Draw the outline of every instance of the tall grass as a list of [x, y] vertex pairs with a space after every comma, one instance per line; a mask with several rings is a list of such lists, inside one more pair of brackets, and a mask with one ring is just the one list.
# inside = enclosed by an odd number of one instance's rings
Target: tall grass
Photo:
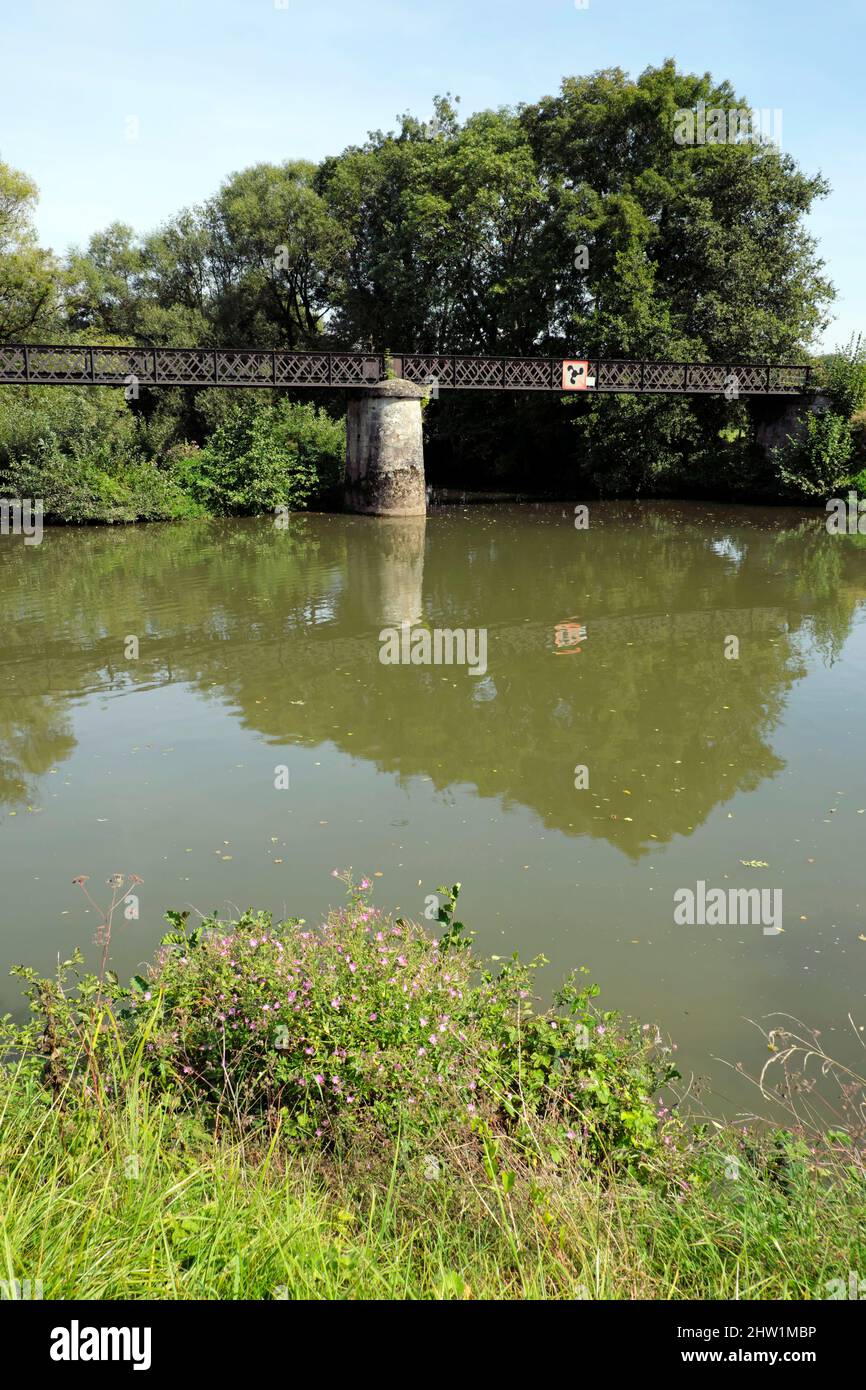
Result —
[[723, 1181], [724, 1143], [708, 1146], [703, 1157], [707, 1180], [640, 1182], [599, 1169], [589, 1174], [574, 1163], [519, 1168], [507, 1195], [453, 1140], [423, 1162], [404, 1160], [398, 1140], [386, 1155], [370, 1153], [351, 1164], [302, 1157], [283, 1146], [279, 1133], [216, 1138], [197, 1119], [154, 1097], [142, 1077], [128, 1077], [123, 1102], [109, 1109], [48, 1102], [12, 1072], [4, 1081], [0, 1123], [0, 1278], [41, 1283], [45, 1299], [696, 1299], [806, 1299], [827, 1297], [828, 1282], [866, 1268], [866, 1195], [854, 1175], [828, 1177], [796, 1164], [774, 1181], [764, 1169], [746, 1167], [736, 1183]]

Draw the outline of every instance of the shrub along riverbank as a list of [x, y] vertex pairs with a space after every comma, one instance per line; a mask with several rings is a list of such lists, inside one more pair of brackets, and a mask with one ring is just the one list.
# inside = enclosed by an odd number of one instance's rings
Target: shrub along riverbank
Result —
[[45, 519], [56, 522], [125, 522], [266, 513], [282, 505], [296, 510], [328, 497], [340, 482], [345, 452], [345, 422], [308, 403], [291, 402], [283, 397], [232, 399], [231, 393], [211, 391], [199, 403], [202, 445], [176, 435], [169, 407], [149, 417], [131, 412], [119, 391], [103, 388], [8, 387], [0, 395], [0, 496], [43, 500]]
[[318, 930], [249, 912], [237, 922], [191, 924], [177, 913], [150, 970], [122, 988], [107, 966], [112, 913], [102, 928], [103, 958], [99, 975], [82, 974], [77, 952], [48, 980], [22, 968], [33, 1015], [25, 1025], [4, 1024], [5, 1065], [0, 1082], [0, 1213], [5, 1280], [40, 1281], [45, 1298], [822, 1298], [866, 1258], [863, 1135], [852, 1131], [726, 1130], [678, 1118], [670, 1053], [648, 1028], [597, 1010], [595, 990], [578, 971], [546, 1010], [533, 1004], [534, 963], [478, 959], [455, 916], [456, 889], [445, 895], [436, 937], [370, 906], [364, 881]]

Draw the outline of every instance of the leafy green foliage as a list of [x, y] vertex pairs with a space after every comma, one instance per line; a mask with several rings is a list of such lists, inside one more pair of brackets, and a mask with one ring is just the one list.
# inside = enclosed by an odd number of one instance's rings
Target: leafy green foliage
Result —
[[860, 337], [852, 337], [848, 344], [834, 353], [824, 365], [821, 380], [834, 408], [846, 421], [866, 406], [866, 346]]
[[58, 390], [50, 387], [5, 387], [0, 395], [0, 491], [5, 496], [43, 499], [46, 518], [71, 522], [176, 518], [199, 515], [201, 509], [169, 475], [159, 470], [149, 457], [142, 426], [127, 409], [121, 393], [107, 388]]
[[313, 406], [282, 401], [272, 405], [261, 405], [256, 401], [243, 402], [230, 409], [203, 449], [176, 457], [172, 473], [183, 488], [211, 514], [254, 514], [272, 510], [281, 504], [295, 510], [304, 507], [313, 495], [337, 483], [345, 449], [345, 425]]
[[811, 500], [822, 499], [835, 495], [846, 482], [853, 450], [852, 431], [847, 419], [833, 410], [807, 413], [799, 430], [776, 455], [779, 478], [788, 491]]
[[[481, 961], [459, 932], [451, 950], [400, 920], [392, 923], [368, 904], [369, 881], [348, 885], [348, 905], [313, 932], [297, 917], [275, 927], [267, 915], [248, 912], [237, 922], [191, 922], [188, 911], [166, 913], [169, 928], [154, 964], [123, 990], [110, 970], [100, 983], [74, 951], [50, 980], [19, 966], [32, 1009], [29, 1023], [0, 1022], [0, 1196], [7, 1277], [42, 1281], [45, 1298], [370, 1298], [824, 1298], [862, 1264], [866, 1205], [857, 1100], [863, 1085], [846, 1066], [839, 1073], [853, 1123], [840, 1127], [837, 1107], [823, 1136], [809, 1127], [686, 1125], [653, 1092], [673, 1076], [666, 1049], [594, 1005], [598, 990], [579, 972], [564, 984], [551, 1008], [536, 1011], [530, 992], [537, 963]], [[459, 884], [443, 892], [441, 925], [453, 934]]]
[[38, 246], [33, 217], [38, 191], [34, 183], [22, 173], [0, 161], [0, 341], [15, 341], [27, 336], [40, 333], [53, 319], [58, 309], [59, 266], [52, 255]]
[[104, 388], [10, 388], [0, 393], [0, 490], [4, 496], [42, 498], [47, 518], [65, 521], [164, 519], [270, 511], [276, 506], [303, 507], [312, 497], [337, 485], [345, 449], [345, 424], [311, 405], [283, 400], [267, 405], [255, 399], [224, 406], [205, 449], [183, 441], [176, 443], [162, 416], [151, 422], [129, 411], [120, 392]]
[[778, 477], [785, 491], [808, 500], [825, 499], [850, 486], [862, 492], [865, 480], [863, 466], [866, 459], [866, 438], [862, 420], [856, 418], [866, 404], [866, 347], [860, 337], [852, 338], [848, 344], [831, 355], [822, 363], [817, 375], [818, 384], [830, 402], [800, 416], [796, 428], [783, 447], [772, 452]]

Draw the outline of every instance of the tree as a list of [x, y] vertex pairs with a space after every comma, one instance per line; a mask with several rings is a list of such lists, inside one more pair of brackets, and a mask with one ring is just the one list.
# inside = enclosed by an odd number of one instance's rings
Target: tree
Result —
[[37, 186], [25, 175], [0, 161], [0, 340], [9, 341], [38, 337], [55, 316], [61, 270], [52, 255], [39, 247], [32, 216], [39, 196]]
[[210, 234], [210, 254], [214, 288], [213, 315], [222, 341], [293, 349], [316, 346], [331, 306], [330, 293], [335, 270], [348, 247], [347, 231], [332, 217], [314, 185], [316, 165], [298, 159], [280, 165], [260, 164], [231, 176], [203, 214]]
[[432, 124], [404, 115], [398, 133], [373, 132], [364, 146], [351, 148], [323, 165], [317, 183], [334, 217], [349, 230], [351, 241], [340, 286], [335, 326], [343, 341], [354, 344], [368, 342], [431, 352], [530, 351], [544, 321], [543, 305], [537, 303], [537, 276], [533, 272], [533, 244], [543, 224], [544, 201], [527, 139], [510, 111], [481, 112], [461, 126], [450, 98], [435, 98]]
[[678, 72], [672, 59], [631, 81], [619, 68], [563, 81], [559, 96], [523, 108], [521, 115], [550, 199], [549, 227], [561, 268], [571, 266], [574, 243], [588, 243], [589, 267], [579, 282], [563, 275], [555, 317], [583, 347], [607, 355], [663, 355], [731, 361], [746, 355], [770, 360], [801, 352], [826, 321], [821, 309], [832, 293], [802, 220], [814, 201], [828, 192], [824, 179], [805, 175], [771, 144], [749, 141], [681, 146], [674, 139], [675, 113], [704, 101], [707, 108], [746, 109], [729, 84]]

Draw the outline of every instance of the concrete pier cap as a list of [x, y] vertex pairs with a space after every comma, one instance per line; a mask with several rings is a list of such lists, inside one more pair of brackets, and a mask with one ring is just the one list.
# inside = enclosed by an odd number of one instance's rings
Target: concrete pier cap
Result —
[[390, 516], [418, 516], [426, 514], [426, 501], [421, 402], [429, 393], [429, 387], [401, 379], [390, 379], [355, 388], [348, 393], [346, 458], [344, 481], [344, 504], [347, 510], [363, 514]]

